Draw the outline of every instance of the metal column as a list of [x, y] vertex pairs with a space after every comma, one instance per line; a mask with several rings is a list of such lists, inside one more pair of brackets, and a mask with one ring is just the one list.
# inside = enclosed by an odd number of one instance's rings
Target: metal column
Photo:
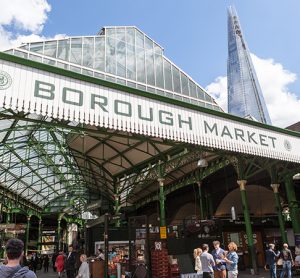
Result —
[[258, 269], [257, 268], [256, 254], [255, 249], [253, 238], [252, 226], [251, 225], [249, 209], [247, 199], [245, 186], [247, 181], [245, 180], [238, 180], [237, 182], [240, 188], [242, 203], [244, 215], [245, 225], [248, 242], [248, 247], [252, 265], [252, 267], [255, 273], [257, 273]]
[[164, 180], [163, 178], [159, 178], [158, 180], [159, 184], [159, 194], [160, 212], [160, 227], [165, 227], [166, 225], [166, 221], [165, 204], [164, 187]]
[[25, 252], [26, 257], [28, 254], [28, 248], [29, 238], [30, 226], [30, 222], [31, 216], [29, 216], [31, 215], [27, 216], [27, 222], [26, 231], [25, 246], [24, 245]]
[[287, 176], [285, 179], [285, 186], [288, 202], [289, 207], [290, 211], [290, 214], [292, 222], [292, 226], [295, 234], [300, 234], [300, 224], [299, 209], [298, 204], [295, 193], [292, 177], [291, 176]]
[[287, 237], [285, 229], [284, 221], [283, 217], [282, 212], [280, 201], [279, 191], [278, 191], [280, 184], [271, 184], [272, 189], [273, 189], [275, 200], [276, 208], [278, 215], [278, 219], [281, 236], [283, 243], [288, 243]]
[[200, 211], [200, 217], [202, 221], [204, 219], [204, 215], [203, 200], [202, 190], [201, 188], [202, 182], [200, 181], [196, 183], [198, 184], [199, 197], [199, 201]]

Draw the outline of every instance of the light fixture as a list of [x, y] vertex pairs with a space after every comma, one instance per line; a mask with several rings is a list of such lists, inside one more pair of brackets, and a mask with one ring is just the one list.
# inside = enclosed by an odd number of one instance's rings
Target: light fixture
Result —
[[198, 160], [197, 165], [199, 167], [203, 168], [208, 166], [208, 163], [206, 159], [204, 158], [202, 158]]
[[298, 173], [293, 176], [293, 180], [300, 180], [300, 173]]

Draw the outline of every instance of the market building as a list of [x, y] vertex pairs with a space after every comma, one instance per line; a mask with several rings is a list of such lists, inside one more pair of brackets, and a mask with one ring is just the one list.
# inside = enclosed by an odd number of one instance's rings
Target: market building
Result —
[[[255, 269], [264, 263], [264, 244], [273, 241], [279, 243], [288, 242], [292, 246], [298, 244], [300, 230], [297, 182], [294, 180], [299, 172], [300, 154], [300, 136], [298, 132], [279, 128], [224, 113], [211, 96], [187, 74], [164, 56], [162, 47], [137, 28], [126, 27], [105, 27], [95, 36], [74, 37], [24, 44], [0, 54], [0, 127], [0, 174], [2, 229], [2, 240], [6, 240], [4, 231], [12, 230], [10, 234], [23, 236], [27, 255], [33, 250], [54, 252], [70, 243], [92, 255], [101, 247], [107, 250], [114, 246], [119, 251], [118, 258], [127, 263], [129, 268], [140, 259], [145, 261], [154, 277], [164, 277], [168, 268], [168, 254], [177, 257], [183, 273], [191, 261], [189, 255], [192, 249], [205, 242], [210, 243], [217, 238], [225, 245], [230, 241], [238, 243], [243, 265]], [[154, 247], [169, 251], [161, 253], [150, 252]], [[162, 258], [167, 264], [155, 265]]]

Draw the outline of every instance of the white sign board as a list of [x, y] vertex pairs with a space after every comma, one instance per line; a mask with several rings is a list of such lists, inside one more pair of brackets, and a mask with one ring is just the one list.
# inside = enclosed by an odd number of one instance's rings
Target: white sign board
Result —
[[50, 117], [78, 122], [113, 129], [168, 139], [248, 154], [295, 162], [300, 162], [300, 138], [264, 128], [257, 127], [195, 110], [161, 101], [113, 89], [107, 87], [52, 73], [11, 62], [0, 60], [0, 105], [4, 108], [33, 113]]

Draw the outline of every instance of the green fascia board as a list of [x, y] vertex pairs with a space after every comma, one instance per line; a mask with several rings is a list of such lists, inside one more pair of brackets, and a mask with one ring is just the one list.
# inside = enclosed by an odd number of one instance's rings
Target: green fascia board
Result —
[[187, 103], [174, 99], [163, 96], [157, 95], [141, 90], [133, 88], [127, 86], [88, 76], [60, 68], [45, 64], [23, 58], [2, 52], [0, 52], [0, 59], [45, 71], [63, 76], [72, 78], [90, 83], [99, 85], [118, 90], [126, 92], [132, 94], [156, 100], [186, 108], [187, 108], [207, 114], [217, 116], [226, 119], [232, 120], [240, 123], [244, 123], [253, 126], [259, 127], [278, 132], [296, 137], [300, 137], [300, 132], [297, 132], [273, 126], [250, 120], [226, 113], [198, 106], [193, 104]]

